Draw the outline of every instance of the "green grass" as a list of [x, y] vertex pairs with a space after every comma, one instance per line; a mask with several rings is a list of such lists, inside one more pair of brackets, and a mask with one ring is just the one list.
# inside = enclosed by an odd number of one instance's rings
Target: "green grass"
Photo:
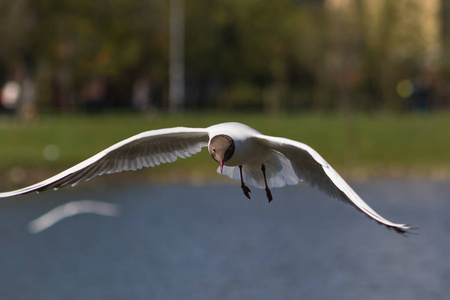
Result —
[[[268, 135], [282, 136], [301, 141], [313, 147], [331, 164], [341, 173], [348, 177], [364, 178], [368, 176], [447, 176], [450, 172], [450, 135], [447, 130], [450, 126], [450, 113], [438, 113], [425, 115], [409, 114], [402, 115], [386, 114], [367, 115], [317, 114], [293, 114], [269, 115], [254, 113], [209, 113], [201, 112], [174, 116], [163, 114], [150, 118], [132, 114], [80, 115], [43, 115], [37, 120], [27, 123], [12, 121], [3, 117], [0, 122], [0, 178], [8, 184], [10, 175], [15, 170], [21, 170], [25, 175], [21, 183], [30, 183], [67, 168], [91, 156], [116, 142], [143, 131], [165, 127], [180, 126], [205, 127], [219, 122], [232, 121], [243, 122]], [[207, 152], [207, 150], [187, 160], [179, 160], [173, 164], [157, 167], [141, 174], [160, 180], [168, 178], [216, 178], [214, 174], [216, 165]], [[55, 145], [61, 153], [56, 161], [47, 161], [42, 152], [47, 145]]]

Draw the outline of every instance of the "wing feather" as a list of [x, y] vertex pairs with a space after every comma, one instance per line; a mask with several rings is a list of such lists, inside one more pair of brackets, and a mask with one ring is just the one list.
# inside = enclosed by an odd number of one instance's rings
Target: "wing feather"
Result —
[[411, 228], [407, 225], [394, 223], [387, 220], [373, 210], [345, 181], [313, 148], [303, 143], [284, 138], [274, 137], [261, 135], [254, 138], [256, 141], [279, 152], [285, 156], [291, 163], [295, 173], [299, 179], [312, 186], [316, 186], [330, 196], [339, 199], [352, 205], [376, 221], [403, 234]]
[[144, 167], [151, 167], [164, 163], [174, 162], [178, 157], [185, 158], [200, 152], [203, 147], [207, 146], [209, 138], [208, 131], [202, 128], [195, 128], [178, 127], [173, 128], [154, 130], [141, 133], [115, 144], [80, 163], [50, 178], [30, 186], [14, 191], [0, 193], [0, 198], [23, 194], [35, 191], [44, 191], [50, 189], [58, 189], [70, 185], [76, 185], [100, 175], [140, 169]]

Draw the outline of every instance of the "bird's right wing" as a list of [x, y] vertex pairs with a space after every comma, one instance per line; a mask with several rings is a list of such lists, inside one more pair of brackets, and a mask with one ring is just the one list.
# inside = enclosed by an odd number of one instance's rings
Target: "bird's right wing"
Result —
[[277, 151], [286, 157], [292, 165], [294, 171], [299, 179], [310, 185], [315, 186], [329, 195], [335, 198], [339, 199], [352, 205], [364, 213], [371, 218], [380, 223], [401, 233], [404, 233], [411, 228], [404, 224], [399, 224], [388, 221], [372, 209], [347, 183], [315, 150], [306, 144], [285, 138], [275, 137], [261, 135], [254, 137], [255, 141], [267, 147]]
[[4, 198], [36, 191], [44, 191], [51, 188], [56, 189], [64, 187], [68, 185], [74, 185], [100, 175], [140, 169], [144, 167], [152, 167], [161, 163], [167, 163], [174, 162], [178, 157], [183, 158], [189, 157], [193, 154], [200, 152], [202, 148], [208, 145], [209, 137], [207, 130], [202, 128], [195, 128], [178, 127], [148, 131], [136, 135], [115, 144], [82, 162], [50, 178], [35, 184], [18, 190], [0, 193], [0, 198]]

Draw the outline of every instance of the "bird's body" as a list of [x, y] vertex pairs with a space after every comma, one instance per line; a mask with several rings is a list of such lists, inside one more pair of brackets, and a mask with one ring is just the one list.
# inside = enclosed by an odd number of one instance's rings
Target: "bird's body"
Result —
[[270, 188], [296, 184], [300, 181], [319, 188], [329, 195], [351, 204], [371, 218], [380, 223], [401, 233], [405, 232], [411, 228], [404, 224], [393, 223], [383, 218], [367, 205], [327, 162], [313, 149], [305, 144], [285, 138], [267, 136], [246, 125], [240, 123], [230, 122], [215, 125], [205, 128], [195, 128], [179, 127], [155, 130], [144, 132], [117, 143], [86, 160], [46, 180], [22, 189], [8, 192], [0, 193], [0, 198], [8, 197], [31, 192], [62, 188], [67, 185], [75, 185], [99, 175], [139, 169], [143, 167], [152, 167], [161, 163], [169, 163], [175, 161], [178, 157], [185, 158], [200, 152], [203, 147], [207, 147], [213, 159], [219, 163], [218, 172], [228, 176], [233, 179], [241, 179], [241, 187], [245, 195], [250, 199], [250, 190], [246, 184], [260, 188], [265, 188], [269, 202], [273, 199]]

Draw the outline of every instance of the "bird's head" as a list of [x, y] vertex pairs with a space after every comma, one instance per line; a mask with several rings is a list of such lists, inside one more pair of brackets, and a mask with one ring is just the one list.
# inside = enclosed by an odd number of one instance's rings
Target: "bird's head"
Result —
[[211, 155], [213, 159], [219, 163], [221, 173], [223, 172], [223, 168], [224, 162], [228, 161], [233, 155], [235, 150], [234, 140], [228, 135], [215, 135], [211, 140], [208, 147]]

